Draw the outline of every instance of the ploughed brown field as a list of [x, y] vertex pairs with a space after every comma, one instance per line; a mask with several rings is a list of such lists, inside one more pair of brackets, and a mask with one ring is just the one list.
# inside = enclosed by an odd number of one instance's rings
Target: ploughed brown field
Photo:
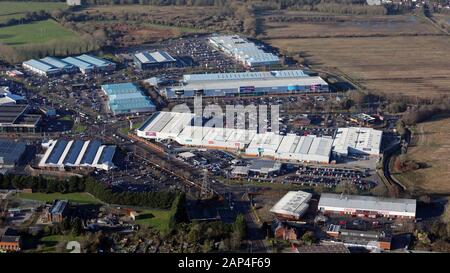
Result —
[[345, 16], [339, 16], [334, 22], [325, 23], [321, 22], [291, 23], [266, 21], [264, 37], [267, 43], [290, 53], [294, 56], [301, 56], [309, 61], [312, 67], [328, 71], [347, 75], [369, 91], [388, 94], [392, 93], [423, 97], [438, 96], [450, 93], [450, 37], [426, 20], [415, 16], [375, 16], [371, 17]]

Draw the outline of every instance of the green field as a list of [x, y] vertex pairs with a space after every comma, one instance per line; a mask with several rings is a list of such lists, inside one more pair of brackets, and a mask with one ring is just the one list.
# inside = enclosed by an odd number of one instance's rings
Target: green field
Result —
[[36, 44], [45, 43], [53, 41], [63, 42], [70, 41], [77, 41], [79, 38], [78, 34], [59, 25], [56, 21], [50, 19], [43, 21], [38, 21], [27, 24], [4, 27], [0, 28], [0, 43], [2, 43], [13, 46], [17, 46], [31, 44]]
[[[62, 235], [48, 235], [50, 236], [45, 236], [40, 239], [38, 243], [39, 245], [43, 245], [43, 248], [39, 250], [33, 250], [33, 252], [40, 252], [44, 253], [59, 252], [56, 247], [58, 243], [62, 242], [66, 244], [70, 241], [76, 241], [80, 242], [80, 240], [84, 237], [82, 236]], [[67, 250], [68, 253], [71, 250]]]
[[152, 210], [145, 210], [139, 213], [139, 217], [136, 219], [136, 223], [142, 225], [151, 227], [163, 232], [168, 230], [168, 226], [169, 220], [171, 216], [171, 211], [169, 210], [159, 210], [156, 209]]
[[59, 193], [20, 193], [19, 192], [18, 197], [23, 199], [27, 199], [46, 202], [51, 202], [56, 199], [60, 199], [69, 200], [70, 202], [79, 203], [100, 203], [100, 201], [94, 198], [94, 197], [87, 193], [69, 193], [65, 194]]
[[19, 19], [24, 18], [27, 12], [37, 12], [43, 10], [49, 12], [59, 9], [63, 10], [67, 8], [67, 4], [60, 2], [10, 2], [4, 1], [6, 2], [0, 2], [1, 7], [0, 12], [0, 23], [3, 23], [10, 19]]

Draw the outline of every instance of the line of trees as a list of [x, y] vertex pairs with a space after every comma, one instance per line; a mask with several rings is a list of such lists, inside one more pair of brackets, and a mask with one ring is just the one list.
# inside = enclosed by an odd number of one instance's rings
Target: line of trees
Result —
[[[33, 190], [33, 192], [56, 193], [87, 192], [104, 202], [112, 204], [149, 207], [154, 208], [166, 209], [171, 208], [176, 199], [175, 208], [179, 210], [184, 203], [184, 197], [179, 197], [180, 194], [175, 192], [133, 192], [127, 191], [121, 192], [115, 191], [103, 184], [98, 182], [93, 178], [89, 176], [84, 178], [72, 177], [67, 180], [58, 180], [45, 178], [40, 176], [38, 177], [25, 176], [8, 174], [6, 175], [0, 175], [0, 189], [23, 189], [28, 188]], [[175, 217], [179, 218], [181, 214], [176, 210]]]
[[9, 19], [3, 23], [0, 23], [0, 27], [11, 26], [19, 24], [28, 23], [35, 21], [44, 20], [48, 19], [50, 16], [50, 14], [44, 10], [40, 10], [40, 11], [27, 12], [24, 17], [23, 17], [19, 19], [13, 18]]

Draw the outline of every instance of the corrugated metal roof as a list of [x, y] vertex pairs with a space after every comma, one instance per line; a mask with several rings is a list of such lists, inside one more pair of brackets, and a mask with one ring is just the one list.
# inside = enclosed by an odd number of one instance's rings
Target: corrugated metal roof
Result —
[[68, 63], [78, 67], [82, 69], [93, 69], [94, 67], [91, 63], [85, 62], [77, 58], [71, 57], [67, 57], [62, 60]]
[[319, 205], [319, 209], [321, 206], [328, 207], [347, 208], [352, 209], [374, 211], [372, 210], [381, 211], [385, 211], [403, 213], [416, 213], [416, 199], [402, 199], [386, 198], [370, 196], [350, 195], [333, 194], [329, 193], [323, 193], [320, 198]]
[[135, 57], [142, 63], [159, 63], [170, 62], [174, 62], [176, 61], [170, 54], [165, 51], [157, 51], [155, 52], [142, 52], [135, 54]]
[[231, 36], [214, 36], [210, 38], [210, 41], [217, 45], [223, 50], [227, 53], [235, 56], [236, 58], [248, 63], [252, 66], [254, 65], [267, 64], [272, 64], [279, 63], [279, 57], [271, 53], [267, 53], [259, 47], [253, 43], [236, 35]]
[[30, 60], [26, 61], [22, 64], [26, 64], [33, 67], [37, 69], [45, 72], [56, 71], [59, 69], [49, 64], [38, 60], [32, 59]]
[[74, 66], [68, 63], [53, 57], [46, 57], [42, 59], [40, 59], [40, 60], [53, 66], [57, 68], [62, 69], [72, 68]]
[[95, 66], [99, 66], [99, 67], [111, 65], [113, 63], [109, 61], [101, 58], [100, 58], [85, 54], [75, 57], [80, 60], [91, 64]]
[[80, 163], [83, 164], [87, 164], [89, 165], [93, 163], [95, 156], [97, 152], [101, 145], [101, 142], [97, 140], [94, 140], [90, 142], [88, 147], [83, 158]]

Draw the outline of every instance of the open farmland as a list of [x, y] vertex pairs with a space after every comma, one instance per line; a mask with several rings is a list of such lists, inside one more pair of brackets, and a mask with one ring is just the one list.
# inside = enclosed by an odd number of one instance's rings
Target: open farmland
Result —
[[388, 94], [392, 93], [426, 97], [448, 94], [450, 90], [450, 53], [450, 37], [444, 36], [420, 36], [402, 37], [369, 37], [347, 38], [278, 39], [268, 41], [273, 45], [295, 54], [301, 54], [311, 63], [313, 67], [347, 75], [369, 90], [380, 93]]
[[[335, 16], [324, 15], [311, 13], [307, 14], [300, 13], [295, 15], [286, 14], [283, 18], [284, 22], [277, 21], [279, 17], [275, 14], [265, 18], [265, 36], [272, 39], [279, 38], [340, 37], [369, 36], [382, 36], [419, 35], [430, 35], [442, 33], [441, 31], [430, 24], [423, 18], [411, 15], [387, 16], [347, 16], [343, 15]], [[291, 23], [289, 20], [295, 20]], [[324, 18], [322, 22], [320, 18]]]
[[415, 144], [407, 150], [407, 159], [427, 164], [428, 166], [425, 168], [401, 174], [396, 174], [395, 177], [401, 181], [411, 192], [426, 193], [450, 194], [450, 116], [438, 116], [431, 120], [423, 123], [418, 124], [414, 131], [413, 139]]
[[38, 21], [26, 24], [4, 27], [0, 28], [0, 43], [12, 46], [17, 46], [29, 44], [35, 44], [46, 43], [54, 41], [62, 42], [69, 41], [76, 41], [80, 38], [78, 34], [60, 25], [52, 19], [49, 19], [44, 21]]
[[365, 16], [336, 15], [317, 13], [307, 13], [296, 11], [285, 12], [281, 11], [276, 11], [261, 15], [264, 20], [264, 31], [261, 35], [266, 42], [287, 52], [301, 61], [308, 63], [314, 68], [346, 75], [368, 90], [383, 94], [398, 93], [415, 96], [437, 96], [450, 92], [450, 53], [450, 37], [423, 17], [412, 15], [387, 15]]
[[67, 4], [60, 2], [12, 2], [2, 1], [0, 4], [1, 5], [0, 12], [0, 24], [4, 23], [11, 19], [15, 19], [19, 20], [22, 18], [24, 18], [27, 12], [38, 12], [42, 10], [47, 11], [45, 12], [50, 12], [57, 9], [62, 9], [62, 10], [67, 8]]

